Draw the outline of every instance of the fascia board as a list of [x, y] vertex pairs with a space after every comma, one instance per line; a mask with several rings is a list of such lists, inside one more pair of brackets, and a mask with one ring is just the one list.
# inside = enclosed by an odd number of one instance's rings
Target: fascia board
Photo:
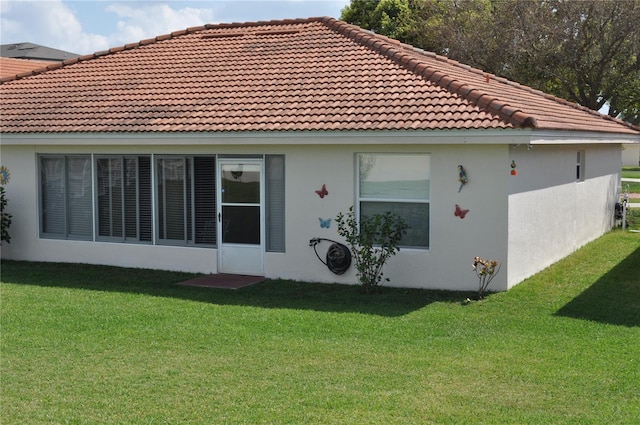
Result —
[[612, 133], [592, 132], [553, 131], [536, 131], [534, 130], [531, 135], [531, 139], [529, 143], [533, 145], [585, 144], [631, 144], [640, 143], [640, 134], [636, 135]]
[[432, 144], [450, 144], [454, 145], [473, 144], [502, 144], [527, 143], [530, 137], [530, 130], [433, 130], [431, 131], [360, 131], [290, 132], [186, 133], [40, 133], [2, 134], [0, 140], [3, 145], [64, 145], [68, 146], [107, 145], [113, 146], [124, 145], [130, 146], [133, 142], [137, 145], [174, 145], [178, 144], [193, 145], [345, 145], [345, 139], [349, 139], [349, 144], [357, 145], [386, 144], [390, 143], [427, 145]]

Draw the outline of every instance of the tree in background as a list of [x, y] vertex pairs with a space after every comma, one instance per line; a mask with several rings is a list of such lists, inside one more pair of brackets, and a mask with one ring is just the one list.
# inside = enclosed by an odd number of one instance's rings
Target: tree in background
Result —
[[613, 1], [539, 0], [353, 0], [341, 11], [343, 20], [423, 49], [443, 55], [472, 66], [597, 110], [607, 105], [611, 116], [622, 118], [636, 125], [640, 124], [640, 23], [640, 0]]

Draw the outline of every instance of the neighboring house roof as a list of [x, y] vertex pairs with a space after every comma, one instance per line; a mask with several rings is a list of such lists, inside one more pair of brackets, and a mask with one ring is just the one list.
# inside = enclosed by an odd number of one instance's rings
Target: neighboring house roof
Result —
[[0, 88], [2, 111], [0, 131], [6, 133], [201, 132], [275, 131], [489, 129], [528, 128], [639, 134], [639, 128], [543, 93], [398, 42], [331, 18], [306, 19], [236, 24], [208, 25], [176, 32], [49, 66], [46, 72], [26, 78], [5, 79]]
[[0, 56], [9, 58], [54, 61], [62, 61], [75, 58], [81, 55], [32, 43], [24, 42], [22, 43], [15, 43], [0, 45]]
[[30, 75], [32, 71], [45, 68], [52, 63], [48, 61], [45, 61], [19, 59], [0, 57], [0, 78], [12, 78], [21, 75]]

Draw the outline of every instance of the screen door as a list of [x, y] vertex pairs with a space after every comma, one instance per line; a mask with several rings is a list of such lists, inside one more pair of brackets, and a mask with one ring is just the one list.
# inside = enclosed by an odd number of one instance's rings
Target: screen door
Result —
[[218, 271], [222, 273], [260, 275], [264, 273], [263, 261], [264, 257], [264, 220], [263, 203], [264, 195], [263, 172], [263, 160], [245, 159], [234, 160], [230, 159], [220, 159], [218, 169], [218, 236]]

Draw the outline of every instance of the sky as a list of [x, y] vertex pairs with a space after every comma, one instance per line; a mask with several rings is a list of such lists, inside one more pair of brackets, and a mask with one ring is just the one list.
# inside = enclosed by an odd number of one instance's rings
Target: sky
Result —
[[349, 4], [349, 0], [251, 0], [169, 1], [141, 0], [135, 1], [103, 0], [66, 1], [62, 0], [0, 0], [0, 44], [29, 42], [82, 55], [101, 51], [195, 26], [210, 24], [327, 16], [339, 18], [342, 8]]

